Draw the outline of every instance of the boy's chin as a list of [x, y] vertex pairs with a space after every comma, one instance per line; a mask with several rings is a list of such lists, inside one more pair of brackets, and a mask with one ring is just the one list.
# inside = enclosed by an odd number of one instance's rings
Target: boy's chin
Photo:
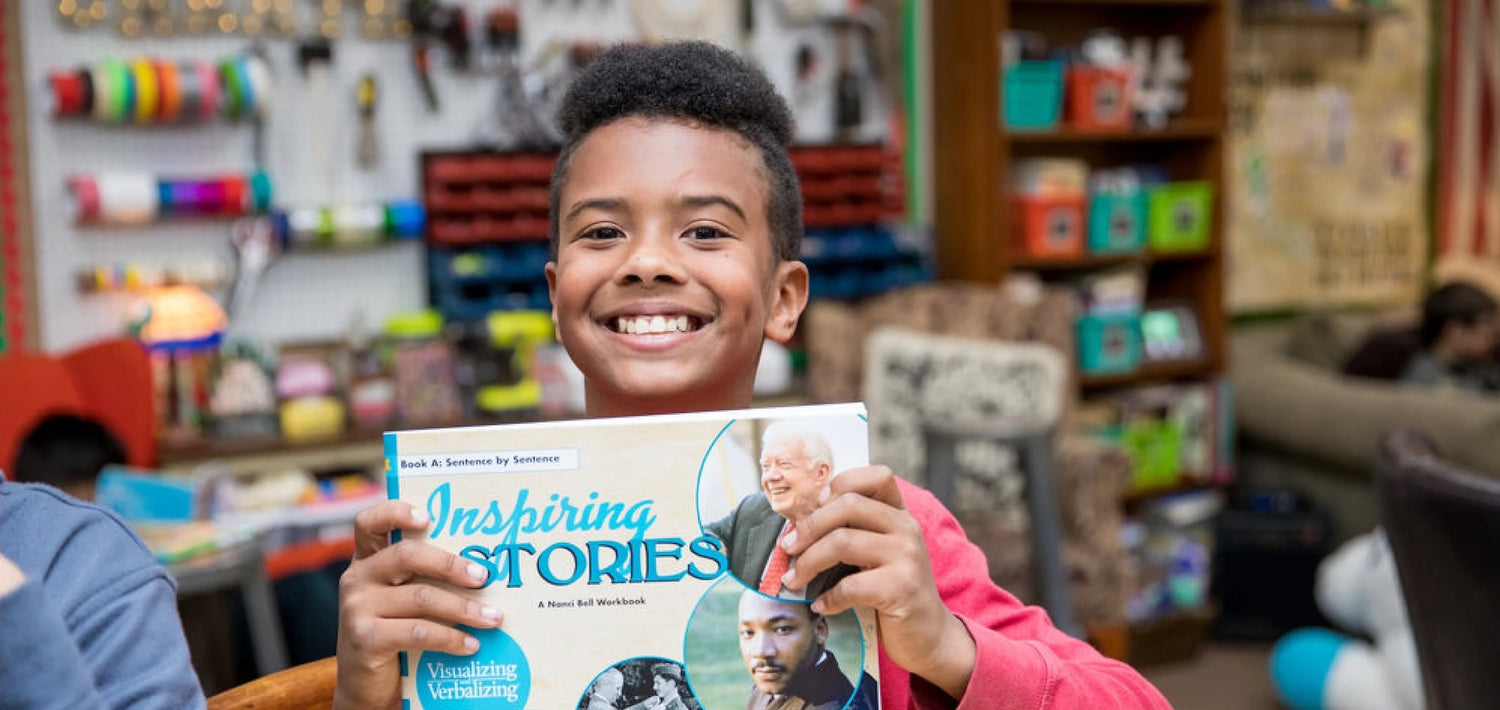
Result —
[[610, 386], [601, 388], [595, 394], [610, 400], [610, 409], [630, 411], [616, 412], [627, 414], [663, 413], [735, 408], [748, 405], [739, 399], [748, 399], [752, 388], [746, 385], [742, 394], [737, 388], [722, 382], [715, 382], [699, 373], [691, 372], [679, 365], [671, 368], [632, 368], [628, 371], [611, 373]]

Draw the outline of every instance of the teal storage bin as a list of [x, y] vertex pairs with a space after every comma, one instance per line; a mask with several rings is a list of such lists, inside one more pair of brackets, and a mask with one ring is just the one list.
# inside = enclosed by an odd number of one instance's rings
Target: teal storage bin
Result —
[[1214, 188], [1210, 182], [1174, 182], [1148, 188], [1149, 205], [1148, 240], [1153, 250], [1161, 252], [1176, 252], [1200, 250], [1207, 247], [1211, 228]]
[[1007, 68], [1003, 80], [1003, 123], [1010, 130], [1043, 131], [1055, 129], [1059, 123], [1061, 115], [1064, 81], [1064, 63], [1059, 61], [1020, 61]]
[[1129, 195], [1105, 194], [1095, 194], [1091, 196], [1088, 209], [1088, 223], [1087, 246], [1089, 252], [1097, 254], [1126, 254], [1140, 251], [1144, 247], [1146, 230], [1146, 197], [1144, 193], [1137, 192]]
[[1081, 371], [1086, 374], [1101, 375], [1128, 373], [1137, 369], [1141, 354], [1140, 315], [1137, 311], [1116, 312], [1083, 314], [1078, 321], [1078, 351]]

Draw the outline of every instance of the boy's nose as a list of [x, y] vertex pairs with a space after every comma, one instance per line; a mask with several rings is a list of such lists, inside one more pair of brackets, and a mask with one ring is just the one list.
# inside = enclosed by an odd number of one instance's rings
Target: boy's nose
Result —
[[633, 241], [630, 252], [621, 270], [621, 279], [629, 283], [682, 283], [685, 277], [675, 241], [670, 234], [648, 234], [637, 238]]

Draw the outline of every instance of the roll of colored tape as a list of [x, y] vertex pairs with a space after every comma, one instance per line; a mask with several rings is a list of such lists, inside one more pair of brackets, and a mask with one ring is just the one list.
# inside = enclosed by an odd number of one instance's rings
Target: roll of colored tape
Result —
[[254, 88], [250, 79], [247, 58], [242, 56], [234, 59], [230, 63], [235, 79], [240, 87], [241, 101], [237, 118], [249, 118], [255, 115], [258, 109], [259, 98], [254, 92]]
[[221, 92], [221, 108], [223, 113], [228, 119], [239, 119], [245, 107], [245, 97], [242, 77], [236, 69], [236, 63], [234, 59], [225, 59], [220, 62], [217, 67], [220, 80]]
[[181, 112], [183, 104], [183, 96], [178, 66], [175, 62], [161, 61], [154, 65], [159, 82], [160, 104], [158, 120], [165, 122], [173, 122], [177, 120]]
[[80, 116], [88, 116], [92, 114], [95, 101], [94, 76], [91, 70], [85, 67], [78, 70], [76, 75], [79, 77], [81, 85], [81, 97]]
[[65, 117], [77, 115], [80, 111], [82, 103], [82, 85], [81, 80], [74, 71], [52, 72], [48, 77], [51, 102], [48, 113], [54, 117]]
[[202, 182], [182, 180], [183, 181], [162, 181], [170, 198], [164, 202], [170, 205], [173, 214], [199, 214], [207, 211], [204, 207], [204, 203], [208, 200], [207, 191]]
[[317, 245], [323, 242], [325, 237], [325, 222], [322, 209], [300, 208], [291, 211], [287, 214], [289, 239], [292, 245], [297, 246]]
[[133, 116], [135, 104], [137, 99], [137, 89], [129, 65], [122, 61], [115, 60], [107, 63], [109, 72], [113, 75], [113, 79], [120, 88], [115, 97], [115, 102], [109, 111], [109, 121], [119, 123], [126, 122]]
[[219, 106], [221, 98], [221, 85], [218, 73], [210, 62], [199, 61], [193, 64], [199, 78], [200, 98], [200, 106], [196, 118], [203, 121], [212, 120], [219, 112]]
[[252, 200], [249, 183], [245, 175], [225, 175], [221, 180], [224, 187], [225, 200], [222, 213], [235, 215], [246, 214], [252, 205]]
[[180, 63], [175, 65], [178, 83], [181, 94], [181, 99], [178, 120], [196, 121], [201, 118], [203, 99], [202, 81], [200, 75], [192, 63]]
[[268, 115], [271, 103], [273, 82], [269, 67], [264, 59], [257, 55], [247, 55], [245, 65], [246, 73], [254, 100], [254, 115], [262, 118]]
[[174, 193], [174, 183], [166, 180], [158, 180], [158, 207], [161, 214], [175, 214], [179, 212], [180, 208], [176, 201], [177, 197]]
[[255, 171], [250, 174], [250, 185], [254, 211], [260, 213], [270, 211], [273, 200], [273, 186], [268, 174], [263, 171]]
[[118, 75], [111, 71], [107, 64], [100, 64], [92, 70], [94, 93], [94, 102], [92, 114], [95, 120], [103, 122], [110, 120], [110, 111], [118, 100], [117, 96], [124, 90], [118, 80]]
[[330, 209], [333, 231], [333, 242], [339, 246], [363, 246], [377, 243], [382, 240], [385, 226], [385, 209], [377, 205], [341, 205]]
[[75, 223], [81, 223], [97, 221], [100, 217], [100, 197], [98, 184], [92, 175], [79, 175], [70, 178], [68, 182], [71, 199], [70, 212]]
[[148, 173], [110, 173], [96, 176], [99, 192], [101, 221], [116, 224], [144, 224], [152, 221], [159, 215], [159, 189], [156, 179]]
[[413, 200], [407, 200], [390, 203], [387, 207], [388, 231], [397, 238], [408, 239], [421, 237], [425, 229], [425, 209], [420, 202]]
[[148, 123], [154, 121], [160, 113], [160, 101], [159, 80], [153, 63], [145, 58], [130, 63], [132, 83], [135, 88], [133, 119], [138, 123]]

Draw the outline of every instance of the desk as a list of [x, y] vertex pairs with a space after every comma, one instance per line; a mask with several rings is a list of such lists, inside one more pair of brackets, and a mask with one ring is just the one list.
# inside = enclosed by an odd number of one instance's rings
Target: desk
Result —
[[179, 598], [236, 587], [242, 592], [245, 603], [254, 655], [258, 672], [265, 675], [287, 667], [287, 653], [277, 605], [265, 568], [263, 551], [259, 539], [251, 540], [167, 566], [168, 572], [177, 580]]

